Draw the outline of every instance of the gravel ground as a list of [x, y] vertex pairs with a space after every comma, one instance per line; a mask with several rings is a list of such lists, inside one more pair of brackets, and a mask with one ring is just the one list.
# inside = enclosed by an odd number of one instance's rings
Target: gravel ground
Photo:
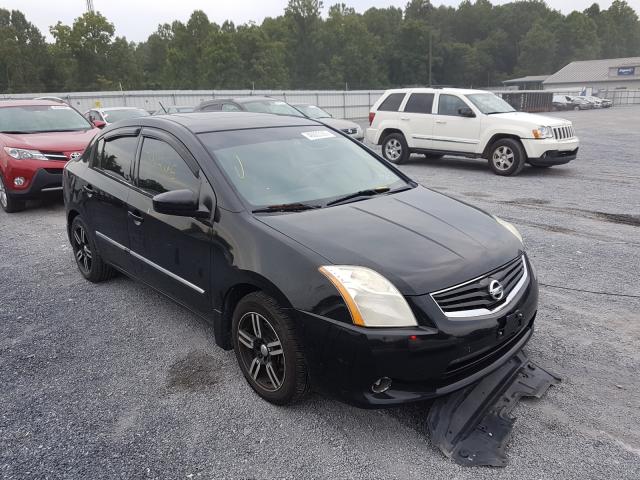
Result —
[[55, 198], [32, 205], [28, 211], [8, 216], [0, 211], [0, 376], [0, 477], [4, 479], [56, 478], [267, 479], [295, 478], [402, 479], [640, 479], [640, 287], [637, 280], [640, 263], [640, 109], [631, 107], [600, 111], [567, 112], [583, 142], [579, 159], [568, 165], [544, 170], [527, 169], [517, 178], [494, 177], [484, 161], [446, 158], [435, 162], [417, 156], [401, 168], [421, 183], [485, 209], [514, 223], [521, 229], [543, 285], [541, 292], [537, 331], [527, 350], [535, 361], [563, 377], [563, 383], [550, 389], [542, 400], [522, 400], [514, 411], [518, 418], [508, 448], [510, 465], [503, 469], [457, 467], [431, 445], [426, 427], [427, 405], [418, 405], [387, 410], [360, 410], [317, 395], [295, 408], [274, 407], [260, 400], [245, 383], [232, 353], [215, 348], [212, 329], [198, 318], [148, 288], [123, 277], [95, 286], [78, 275], [65, 234], [62, 200]]

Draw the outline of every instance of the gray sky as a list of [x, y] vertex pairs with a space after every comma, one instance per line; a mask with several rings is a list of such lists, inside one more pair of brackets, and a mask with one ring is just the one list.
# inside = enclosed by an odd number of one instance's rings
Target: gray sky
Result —
[[[145, 40], [156, 28], [158, 24], [177, 20], [186, 21], [193, 10], [198, 9], [205, 11], [211, 20], [219, 24], [228, 19], [238, 24], [253, 20], [259, 23], [267, 16], [277, 16], [283, 13], [288, 0], [246, 0], [220, 1], [186, 0], [170, 1], [148, 0], [93, 0], [95, 8], [107, 17], [116, 27], [116, 33], [133, 41]], [[48, 29], [59, 20], [70, 25], [75, 18], [83, 13], [86, 7], [86, 0], [64, 0], [43, 2], [42, 0], [2, 0], [0, 7], [7, 9], [19, 9], [49, 38]], [[381, 7], [392, 5], [403, 7], [408, 0], [324, 0], [325, 12], [328, 6], [341, 1], [361, 12], [372, 6]], [[546, 0], [550, 6], [565, 13], [587, 8], [596, 0]], [[458, 5], [460, 0], [432, 0], [433, 5]], [[640, 12], [640, 0], [627, 0], [631, 6]], [[603, 9], [611, 5], [611, 0], [605, 0], [598, 2]], [[493, 0], [494, 4], [507, 3], [507, 0]]]

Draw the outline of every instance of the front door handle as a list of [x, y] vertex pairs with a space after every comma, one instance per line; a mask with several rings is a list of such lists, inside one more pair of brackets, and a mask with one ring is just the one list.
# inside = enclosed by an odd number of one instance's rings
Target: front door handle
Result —
[[436, 124], [440, 124], [443, 125], [447, 123], [446, 121], [436, 121]]
[[144, 221], [144, 218], [141, 216], [131, 211], [128, 211], [128, 216], [133, 220], [134, 224], [139, 225]]
[[82, 187], [84, 191], [88, 194], [89, 198], [95, 192], [93, 188], [90, 184], [87, 184]]
[[411, 119], [408, 117], [401, 117], [400, 119], [404, 121], [408, 121]]

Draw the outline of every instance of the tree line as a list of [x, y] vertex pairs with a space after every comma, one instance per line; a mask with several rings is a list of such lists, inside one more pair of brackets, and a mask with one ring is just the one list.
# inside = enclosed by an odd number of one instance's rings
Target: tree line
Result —
[[457, 7], [434, 7], [429, 0], [412, 0], [403, 8], [370, 8], [361, 14], [343, 3], [332, 5], [325, 11], [321, 0], [290, 0], [281, 16], [239, 26], [227, 20], [220, 25], [210, 21], [203, 11], [195, 10], [186, 23], [179, 21], [163, 24], [143, 42], [135, 43], [115, 34], [115, 26], [99, 13], [85, 13], [68, 26], [60, 22], [50, 28], [52, 43], [20, 11], [0, 9], [0, 93], [109, 90], [168, 89], [365, 89], [415, 85], [492, 86], [515, 76], [553, 73], [571, 61], [640, 55], [640, 24], [637, 13], [624, 0], [615, 0], [608, 9], [601, 9], [597, 3], [582, 12], [575, 11], [567, 15], [552, 9], [542, 0], [530, 0], [494, 5], [488, 0], [464, 1]]

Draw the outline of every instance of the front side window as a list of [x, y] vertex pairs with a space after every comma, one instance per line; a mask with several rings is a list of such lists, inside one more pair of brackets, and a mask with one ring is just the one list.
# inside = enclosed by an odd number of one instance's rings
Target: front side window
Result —
[[457, 116], [461, 116], [458, 109], [468, 108], [467, 104], [460, 98], [454, 95], [441, 94], [439, 98], [438, 113], [440, 115]]
[[398, 111], [401, 104], [405, 96], [405, 93], [392, 93], [382, 102], [378, 108], [378, 111]]
[[327, 129], [317, 126], [301, 127], [260, 128], [225, 132], [202, 133], [198, 136], [213, 155], [241, 196], [254, 207], [259, 207], [299, 203], [327, 203], [336, 198], [365, 190], [384, 189], [394, 190], [408, 185], [402, 178], [375, 157], [349, 140]]
[[513, 112], [516, 110], [503, 99], [491, 93], [483, 93], [481, 94], [473, 94], [467, 95], [467, 98], [483, 113], [488, 115], [493, 114]]
[[411, 113], [418, 113], [431, 114], [434, 98], [434, 94], [420, 93], [414, 93], [410, 95], [403, 111]]
[[98, 156], [95, 166], [111, 175], [128, 182], [131, 182], [131, 169], [135, 156], [139, 137], [131, 136], [119, 137], [100, 141], [97, 154]]
[[24, 106], [5, 107], [0, 108], [0, 133], [7, 133], [26, 134], [33, 133], [79, 131], [94, 128], [85, 117], [72, 108], [66, 105], [30, 105]]
[[141, 150], [138, 178], [138, 187], [150, 194], [155, 195], [169, 191], [187, 189], [197, 194], [199, 190], [199, 180], [180, 155], [173, 147], [163, 141], [152, 138], [145, 138]]

